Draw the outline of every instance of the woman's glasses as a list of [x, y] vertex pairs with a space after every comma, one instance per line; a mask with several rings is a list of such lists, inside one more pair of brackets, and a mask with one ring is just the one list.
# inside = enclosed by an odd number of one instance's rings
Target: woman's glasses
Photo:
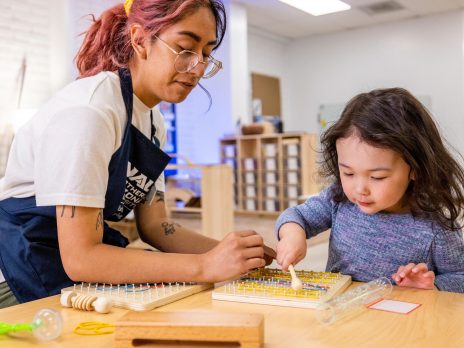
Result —
[[202, 78], [207, 79], [213, 77], [222, 67], [222, 62], [212, 57], [208, 57], [204, 60], [200, 60], [200, 55], [195, 52], [188, 50], [183, 50], [178, 52], [174, 49], [162, 39], [155, 35], [156, 38], [161, 42], [170, 50], [176, 55], [174, 66], [177, 72], [181, 73], [185, 73], [189, 72], [195, 68], [199, 63], [203, 64], [204, 68]]

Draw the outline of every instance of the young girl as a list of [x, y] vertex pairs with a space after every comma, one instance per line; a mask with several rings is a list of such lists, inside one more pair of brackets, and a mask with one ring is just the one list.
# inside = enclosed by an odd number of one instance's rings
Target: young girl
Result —
[[445, 147], [435, 124], [428, 112], [407, 90], [395, 88], [363, 93], [353, 98], [346, 106], [339, 120], [324, 133], [321, 140], [324, 158], [321, 172], [324, 176], [334, 178], [334, 183], [315, 197], [309, 199], [303, 204], [286, 210], [279, 218], [276, 225], [279, 241], [277, 247], [277, 261], [285, 271], [290, 264], [295, 264], [306, 256], [306, 239], [331, 228], [327, 271], [351, 275], [356, 281], [369, 281], [379, 277], [392, 277], [398, 286], [402, 286], [458, 292], [464, 292], [464, 243], [461, 229], [464, 205], [464, 172]]
[[[77, 57], [80, 78], [66, 87], [47, 103], [30, 122], [19, 131], [15, 137], [0, 195], [0, 307], [32, 300], [59, 293], [61, 289], [72, 284], [71, 280], [114, 284], [181, 281], [216, 282], [237, 276], [251, 269], [265, 265], [265, 249], [262, 238], [253, 231], [231, 232], [220, 242], [193, 232], [171, 221], [165, 212], [163, 171], [170, 158], [161, 150], [167, 137], [161, 115], [155, 107], [160, 101], [175, 103], [183, 101], [202, 78], [212, 78], [221, 68], [222, 64], [211, 55], [221, 42], [226, 29], [224, 6], [219, 0], [128, 0], [104, 12], [89, 29]], [[119, 232], [109, 228], [105, 221], [120, 221], [133, 209], [141, 239], [165, 253], [123, 248], [129, 243]]]

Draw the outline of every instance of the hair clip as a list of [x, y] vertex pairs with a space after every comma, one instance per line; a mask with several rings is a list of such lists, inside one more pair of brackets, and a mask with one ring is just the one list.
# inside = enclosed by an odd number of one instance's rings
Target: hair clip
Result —
[[132, 5], [134, 0], [126, 0], [123, 6], [124, 6], [124, 8], [127, 16], [128, 15], [129, 15], [131, 8]]

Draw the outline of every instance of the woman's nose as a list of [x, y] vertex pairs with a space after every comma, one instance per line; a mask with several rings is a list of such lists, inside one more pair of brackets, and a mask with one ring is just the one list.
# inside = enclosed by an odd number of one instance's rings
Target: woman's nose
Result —
[[204, 63], [200, 62], [188, 72], [195, 76], [199, 79], [205, 74], [206, 66]]

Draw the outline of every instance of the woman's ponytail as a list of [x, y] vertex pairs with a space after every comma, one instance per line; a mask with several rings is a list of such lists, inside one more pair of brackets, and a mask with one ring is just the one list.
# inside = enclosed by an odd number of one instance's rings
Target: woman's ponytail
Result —
[[126, 67], [133, 53], [131, 44], [129, 31], [127, 29], [127, 23], [128, 19], [123, 5], [119, 4], [102, 13], [101, 17], [97, 19], [92, 16], [93, 23], [85, 34], [84, 40], [76, 56], [75, 60], [80, 74], [78, 78], [81, 78], [95, 75], [102, 71], [114, 71], [122, 67]]

